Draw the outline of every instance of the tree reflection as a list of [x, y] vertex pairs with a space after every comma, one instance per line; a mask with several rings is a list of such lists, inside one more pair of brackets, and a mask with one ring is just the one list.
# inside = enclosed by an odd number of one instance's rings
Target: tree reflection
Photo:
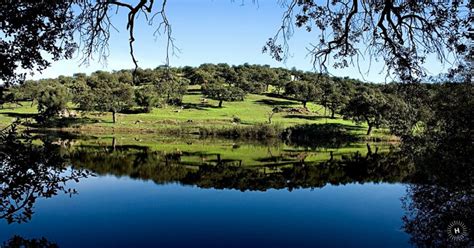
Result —
[[4, 242], [0, 247], [5, 248], [16, 248], [20, 247], [31, 248], [55, 248], [59, 247], [57, 244], [49, 241], [45, 238], [44, 237], [37, 239], [26, 239], [20, 236], [16, 235], [9, 239], [10, 240]]
[[[453, 142], [447, 142], [439, 143], [434, 146], [410, 146], [411, 155], [416, 158], [416, 171], [413, 184], [409, 185], [406, 196], [402, 200], [406, 214], [403, 218], [405, 231], [411, 235], [411, 242], [418, 247], [468, 247], [474, 243], [474, 181], [473, 158], [474, 150], [470, 141], [457, 140]], [[448, 225], [454, 221], [460, 221], [465, 224], [469, 232], [461, 241], [456, 241], [448, 236]]]
[[[273, 154], [269, 151], [266, 157], [258, 158], [262, 165], [250, 166], [243, 160], [229, 158], [225, 155], [209, 151], [158, 151], [142, 146], [119, 146], [114, 141], [112, 146], [55, 146], [52, 141], [46, 141], [41, 145], [34, 144], [30, 139], [24, 139], [12, 131], [1, 136], [0, 159], [2, 165], [0, 172], [0, 217], [10, 222], [27, 222], [33, 213], [33, 206], [38, 198], [48, 198], [60, 193], [74, 194], [76, 190], [66, 188], [66, 182], [87, 177], [90, 172], [148, 180], [161, 184], [176, 182], [181, 184], [197, 186], [203, 188], [250, 190], [264, 191], [270, 189], [320, 188], [326, 185], [342, 185], [352, 183], [406, 183], [408, 187], [407, 194], [402, 201], [405, 212], [402, 228], [411, 236], [411, 242], [417, 247], [465, 247], [473, 238], [474, 200], [472, 160], [473, 148], [468, 143], [461, 146], [442, 144], [436, 146], [405, 144], [402, 148], [381, 152], [376, 148], [367, 145], [367, 153], [356, 152], [335, 158], [332, 153], [326, 161], [308, 161], [308, 151], [286, 151], [279, 154]], [[447, 225], [456, 220], [464, 222], [470, 231], [469, 235], [463, 242], [454, 242], [448, 238]], [[19, 238], [12, 238], [16, 242], [21, 242]]]
[[[227, 159], [223, 154], [204, 154], [197, 152], [161, 152], [142, 147], [125, 147], [117, 146], [114, 151], [106, 153], [99, 147], [82, 147], [69, 153], [70, 159], [75, 165], [103, 174], [110, 174], [150, 180], [160, 184], [174, 182], [203, 188], [249, 190], [263, 191], [273, 189], [320, 188], [328, 184], [339, 185], [354, 183], [382, 182], [387, 183], [406, 183], [408, 187], [407, 194], [402, 201], [405, 212], [402, 228], [409, 234], [414, 245], [420, 247], [461, 247], [468, 245], [469, 239], [473, 240], [474, 201], [472, 159], [469, 152], [462, 148], [454, 146], [434, 146], [407, 144], [400, 148], [381, 153], [378, 149], [368, 146], [366, 155], [359, 152], [347, 154], [338, 159], [331, 156], [325, 162], [309, 162], [304, 160], [306, 150], [300, 155], [293, 153], [287, 156], [283, 153], [279, 155], [270, 154], [258, 160], [267, 162], [265, 166], [248, 166], [240, 160]], [[447, 227], [455, 219], [465, 223], [470, 231], [469, 236], [462, 242], [454, 242], [448, 238]], [[202, 157], [202, 162], [192, 162], [191, 157]], [[472, 150], [471, 146], [462, 146]]]
[[[467, 247], [470, 240], [474, 240], [472, 220], [474, 220], [474, 192], [464, 191], [455, 191], [435, 185], [410, 185], [407, 194], [403, 199], [403, 207], [407, 211], [403, 219], [405, 231], [411, 235], [411, 242], [419, 247]], [[464, 223], [470, 231], [459, 243], [449, 237], [447, 229], [449, 224], [454, 221], [460, 221]]]
[[[324, 162], [307, 162], [300, 157], [305, 157], [306, 151], [301, 152], [302, 156], [298, 156], [293, 153], [289, 154], [281, 154], [276, 162], [274, 155], [270, 154], [268, 158], [263, 158], [259, 161], [268, 161], [265, 166], [248, 166], [241, 160], [229, 159], [220, 154], [205, 154], [198, 152], [161, 152], [138, 146], [115, 146], [115, 150], [107, 147], [82, 146], [71, 150], [68, 154], [70, 160], [75, 166], [88, 169], [100, 174], [108, 174], [150, 180], [161, 184], [175, 182], [188, 185], [194, 185], [204, 188], [250, 190], [287, 189], [291, 190], [297, 188], [316, 188], [331, 184], [335, 185], [351, 183], [380, 182], [410, 182], [413, 168], [402, 162], [404, 158], [394, 150], [382, 154], [377, 150], [369, 147], [366, 156], [358, 152], [346, 155], [339, 159], [332, 158]], [[198, 156], [202, 160], [192, 160]]]
[[78, 182], [80, 178], [88, 177], [89, 171], [82, 169], [76, 169], [69, 167], [66, 161], [60, 154], [57, 146], [46, 143], [43, 145], [35, 145], [30, 138], [24, 135], [19, 136], [13, 127], [11, 130], [6, 130], [1, 134], [0, 153], [0, 218], [4, 218], [9, 223], [15, 222], [20, 223], [28, 221], [32, 218], [34, 203], [40, 198], [49, 198], [61, 192], [71, 195], [77, 192], [73, 189], [66, 187], [66, 182], [73, 180]]

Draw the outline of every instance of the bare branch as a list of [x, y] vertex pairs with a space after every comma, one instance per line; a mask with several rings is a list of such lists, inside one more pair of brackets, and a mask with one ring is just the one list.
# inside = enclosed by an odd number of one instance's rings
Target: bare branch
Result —
[[[287, 7], [282, 19], [282, 23], [275, 36], [269, 39], [263, 50], [279, 61], [283, 59], [288, 51], [288, 40], [292, 34], [284, 31], [292, 29], [293, 25], [311, 32], [315, 29], [319, 31], [317, 41], [308, 51], [312, 55], [315, 68], [325, 73], [330, 58], [334, 58], [333, 66], [337, 68], [344, 67], [359, 61], [357, 57], [361, 55], [370, 59], [383, 58], [387, 67], [387, 74], [393, 73], [403, 81], [413, 82], [423, 77], [425, 73], [423, 64], [429, 54], [435, 54], [441, 62], [447, 61], [446, 53], [450, 53], [455, 62], [461, 56], [465, 56], [468, 39], [465, 34], [471, 25], [468, 18], [470, 5], [464, 1], [433, 2], [429, 1], [402, 1], [398, 2], [390, 0], [376, 1], [344, 0], [327, 0], [322, 3], [314, 0], [301, 1], [293, 0]], [[366, 47], [364, 52], [359, 51], [362, 47]]]
[[[127, 24], [126, 28], [129, 36], [129, 52], [136, 70], [138, 67], [138, 61], [134, 52], [134, 46], [135, 38], [134, 34], [135, 22], [142, 11], [149, 25], [153, 25], [154, 20], [156, 16], [160, 16], [161, 20], [154, 35], [162, 30], [167, 35], [166, 56], [166, 65], [169, 65], [169, 54], [174, 55], [175, 51], [179, 50], [174, 44], [174, 39], [172, 36], [172, 29], [166, 14], [166, 8], [167, 0], [163, 0], [160, 9], [153, 14], [154, 0], [141, 0], [134, 5], [129, 3], [122, 2], [114, 0], [100, 1], [91, 1], [78, 1], [77, 5], [82, 9], [77, 19], [77, 30], [80, 36], [80, 47], [82, 47], [83, 53], [82, 63], [87, 64], [94, 54], [99, 54], [100, 58], [99, 61], [105, 61], [109, 54], [108, 45], [110, 37], [110, 27], [117, 29], [112, 25], [111, 18], [111, 14], [117, 14], [120, 8], [128, 11], [127, 16]], [[115, 12], [110, 12], [110, 6], [116, 6]], [[148, 15], [153, 16], [148, 20]]]

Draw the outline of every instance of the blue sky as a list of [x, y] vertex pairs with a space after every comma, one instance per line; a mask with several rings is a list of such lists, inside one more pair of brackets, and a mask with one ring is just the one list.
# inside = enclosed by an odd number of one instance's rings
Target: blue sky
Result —
[[[317, 39], [317, 33], [308, 33], [302, 29], [297, 29], [290, 42], [290, 56], [284, 63], [275, 61], [267, 54], [262, 54], [262, 48], [268, 38], [273, 37], [279, 26], [284, 9], [274, 1], [261, 1], [253, 5], [251, 0], [245, 0], [245, 4], [241, 5], [241, 0], [173, 0], [168, 2], [167, 9], [168, 19], [172, 25], [175, 42], [181, 51], [176, 57], [171, 57], [170, 62], [171, 66], [199, 65], [203, 63], [226, 63], [235, 65], [244, 63], [257, 64], [268, 64], [272, 66], [290, 68], [295, 67], [302, 70], [312, 70], [311, 56], [307, 56], [306, 47]], [[36, 79], [54, 77], [61, 75], [71, 75], [77, 72], [84, 72], [88, 73], [98, 70], [113, 70], [133, 68], [133, 64], [129, 54], [128, 39], [128, 34], [125, 28], [126, 24], [126, 11], [121, 11], [112, 19], [119, 32], [112, 30], [110, 42], [110, 54], [105, 65], [95, 60], [91, 62], [89, 66], [80, 65], [80, 54], [70, 60], [53, 62], [52, 66], [41, 73], [36, 73], [32, 78]], [[153, 68], [165, 62], [165, 48], [164, 37], [154, 37], [153, 33], [156, 27], [151, 27], [147, 25], [142, 15], [135, 23], [135, 54], [141, 68]], [[384, 82], [385, 74], [382, 62], [373, 62], [369, 74], [361, 74], [357, 68], [335, 69], [329, 67], [329, 73], [338, 76], [347, 76], [373, 82]], [[437, 74], [443, 70], [442, 66], [434, 59], [430, 58], [425, 66], [430, 73]], [[364, 73], [367, 69], [369, 61], [361, 61], [361, 68]], [[161, 1], [157, 1], [156, 10], [159, 6]]]

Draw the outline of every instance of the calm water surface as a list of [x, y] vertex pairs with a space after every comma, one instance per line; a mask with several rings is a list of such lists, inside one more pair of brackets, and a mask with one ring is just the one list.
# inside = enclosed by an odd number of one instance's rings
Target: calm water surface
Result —
[[359, 246], [382, 247], [407, 247], [408, 236], [401, 230], [401, 218], [403, 214], [400, 204], [400, 198], [405, 192], [404, 185], [374, 184], [335, 186], [328, 186], [321, 189], [275, 190], [269, 190], [265, 192], [243, 192], [232, 190], [201, 189], [197, 187], [174, 184], [158, 185], [151, 182], [108, 176], [82, 180], [76, 187], [80, 194], [70, 198], [64, 195], [38, 202], [35, 209], [35, 216], [28, 224], [2, 224], [0, 239], [5, 240], [15, 235], [31, 238], [44, 236], [62, 246], [69, 247], [166, 246], [191, 247], [198, 244], [204, 246], [248, 247], [252, 246], [267, 247], [313, 247], [317, 244], [323, 246], [355, 247]]
[[[269, 147], [244, 144], [213, 144], [213, 150], [197, 149], [193, 145], [171, 144], [155, 148], [136, 146], [116, 145], [114, 140], [114, 147], [88, 142], [65, 146], [54, 146], [53, 152], [66, 168], [59, 170], [59, 177], [68, 177], [72, 171], [85, 171], [84, 177], [68, 178], [65, 189], [74, 189], [78, 193], [71, 195], [60, 190], [50, 197], [38, 196], [34, 201], [31, 216], [21, 216], [25, 211], [20, 208], [8, 216], [18, 216], [16, 220], [0, 219], [0, 243], [11, 244], [15, 241], [30, 242], [43, 242], [64, 247], [306, 247], [411, 247], [415, 245], [409, 240], [418, 237], [416, 232], [407, 232], [407, 224], [419, 225], [405, 206], [413, 193], [410, 167], [394, 163], [389, 165], [380, 162], [390, 154], [388, 147], [378, 145], [368, 149], [364, 143], [347, 149], [317, 149], [309, 150], [283, 145]], [[14, 199], [3, 192], [3, 213], [7, 212], [5, 202]], [[48, 180], [38, 180], [38, 186], [46, 187]], [[14, 185], [15, 190], [25, 190], [24, 184]], [[34, 161], [39, 161], [51, 151], [39, 150], [43, 157]], [[207, 147], [199, 141], [197, 147]], [[28, 185], [29, 191], [36, 185]], [[409, 216], [413, 221], [404, 221]]]

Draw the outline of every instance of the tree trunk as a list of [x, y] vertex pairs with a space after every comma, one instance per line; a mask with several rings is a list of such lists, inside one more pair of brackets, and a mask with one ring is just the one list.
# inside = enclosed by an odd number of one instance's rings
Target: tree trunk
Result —
[[221, 155], [220, 154], [216, 154], [217, 158], [217, 164], [220, 165], [221, 165]]
[[367, 158], [372, 155], [372, 152], [371, 147], [369, 143], [366, 144], [367, 148], [367, 154], [366, 158]]
[[113, 114], [112, 118], [113, 116], [113, 123], [116, 123], [116, 112], [114, 111], [112, 111], [112, 116]]
[[372, 130], [372, 125], [371, 124], [367, 125], [369, 126], [367, 133], [367, 135], [371, 135], [370, 134]]
[[220, 100], [219, 103], [218, 107], [221, 108], [222, 106], [223, 100]]

